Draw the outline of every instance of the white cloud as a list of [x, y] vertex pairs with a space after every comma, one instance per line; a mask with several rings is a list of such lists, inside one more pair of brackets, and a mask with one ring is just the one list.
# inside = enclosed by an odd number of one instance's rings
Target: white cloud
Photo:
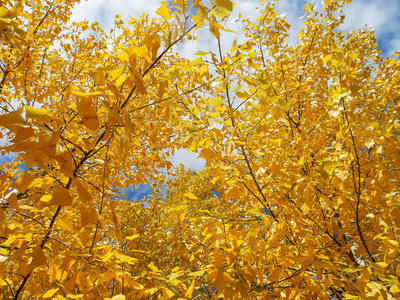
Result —
[[114, 16], [120, 14], [123, 20], [129, 20], [130, 17], [137, 18], [145, 12], [152, 17], [156, 16], [155, 12], [160, 6], [160, 1], [156, 0], [137, 0], [133, 1], [119, 0], [89, 0], [87, 1], [83, 1], [74, 7], [73, 12], [71, 17], [71, 21], [81, 21], [86, 20], [90, 22], [97, 22], [107, 31], [112, 28], [114, 21]]
[[289, 35], [286, 42], [291, 45], [295, 44], [299, 40], [297, 35], [301, 28], [302, 21], [305, 21], [300, 19], [303, 14], [304, 16], [304, 4], [300, 1], [293, 1], [286, 0], [277, 2], [276, 7], [276, 12], [280, 14], [285, 14], [286, 21], [290, 24]]
[[198, 171], [204, 168], [206, 163], [202, 158], [198, 158], [198, 154], [194, 153], [195, 152], [190, 152], [185, 149], [181, 149], [176, 151], [174, 156], [168, 160], [175, 166], [173, 167], [176, 167], [181, 164], [184, 164], [186, 168], [189, 168], [194, 171]]
[[343, 11], [346, 17], [345, 20], [345, 24], [340, 28], [345, 31], [348, 31], [364, 27], [364, 25], [371, 25], [375, 31], [378, 38], [378, 44], [384, 49], [384, 55], [389, 55], [393, 52], [400, 49], [400, 36], [399, 32], [400, 24], [400, 1], [396, 0], [355, 0], [346, 6]]

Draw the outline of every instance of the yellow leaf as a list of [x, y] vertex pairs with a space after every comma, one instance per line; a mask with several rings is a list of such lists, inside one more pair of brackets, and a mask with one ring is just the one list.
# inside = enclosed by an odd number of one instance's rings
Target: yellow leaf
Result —
[[0, 281], [0, 287], [4, 286], [8, 286], [6, 285], [10, 286], [12, 283], [10, 279], [4, 279]]
[[47, 264], [46, 263], [46, 258], [40, 246], [38, 245], [37, 245], [34, 250], [32, 256], [33, 257], [32, 261], [30, 265], [33, 267], [36, 267]]
[[99, 86], [104, 86], [105, 84], [105, 71], [103, 67], [100, 67], [94, 70], [89, 70], [89, 74], [92, 78], [97, 84]]
[[219, 268], [223, 265], [224, 261], [224, 259], [221, 255], [218, 250], [216, 250], [214, 251], [215, 265], [218, 269]]
[[168, 122], [172, 121], [171, 120], [171, 116], [169, 104], [168, 106], [167, 104], [163, 110], [163, 120], [167, 121]]
[[40, 200], [40, 201], [45, 202], [49, 202], [52, 198], [52, 196], [50, 195], [45, 195], [41, 197]]
[[244, 99], [245, 99], [249, 98], [249, 94], [246, 92], [236, 92], [236, 94], [239, 98]]
[[160, 15], [162, 17], [167, 20], [173, 18], [170, 11], [167, 7], [167, 3], [168, 2], [165, 1], [161, 2], [162, 6], [156, 11], [156, 14]]
[[144, 82], [144, 81], [141, 75], [137, 70], [133, 69], [132, 72], [134, 76], [134, 81], [136, 85], [136, 87], [139, 92], [139, 93], [144, 95], [147, 94], [146, 89]]
[[137, 261], [137, 259], [120, 253], [118, 251], [114, 250], [114, 256], [122, 262], [128, 263], [128, 264], [132, 265], [136, 263]]
[[233, 143], [234, 141], [235, 146], [240, 147], [246, 145], [246, 142], [238, 140], [234, 140]]
[[56, 227], [66, 231], [73, 231], [75, 228], [71, 221], [69, 216], [67, 215], [63, 218], [58, 220], [56, 224], [57, 224]]
[[157, 94], [158, 99], [161, 100], [162, 100], [164, 95], [165, 89], [167, 87], [168, 83], [168, 81], [164, 81], [160, 82], [159, 88]]
[[188, 192], [183, 194], [190, 199], [196, 200], [199, 198], [197, 197], [193, 194], [194, 193]]
[[322, 176], [325, 180], [329, 179], [330, 176], [332, 176], [334, 171], [336, 167], [336, 165], [334, 162], [328, 161], [323, 161], [321, 165], [320, 171]]
[[193, 279], [191, 284], [187, 291], [186, 290], [185, 297], [188, 298], [192, 298], [192, 294], [194, 289], [195, 283], [195, 279]]
[[111, 80], [113, 81], [120, 77], [122, 74], [124, 70], [124, 67], [121, 67], [119, 68], [109, 72], [110, 77], [111, 75]]
[[159, 47], [160, 49], [161, 44], [161, 40], [160, 36], [157, 35], [152, 37], [151, 42], [148, 46], [148, 47], [151, 51], [151, 58], [153, 61], [156, 60], [158, 52]]
[[75, 295], [71, 294], [67, 294], [67, 297], [71, 299], [79, 299], [83, 297], [85, 295], [81, 294]]
[[12, 112], [0, 116], [0, 125], [5, 127], [9, 129], [14, 126], [23, 126], [25, 122], [25, 119], [17, 112]]
[[384, 240], [381, 242], [389, 246], [394, 247], [398, 246], [399, 242], [394, 240]]
[[6, 17], [9, 12], [9, 10], [4, 7], [0, 7], [0, 17], [2, 18]]
[[103, 93], [99, 91], [87, 93], [88, 92], [81, 92], [73, 90], [72, 92], [71, 90], [71, 94], [76, 95], [74, 96], [78, 96], [76, 97], [80, 99], [85, 99], [85, 98], [98, 96], [102, 94]]
[[96, 110], [93, 104], [92, 105], [92, 101], [91, 97], [87, 97], [82, 99], [78, 104], [77, 102], [77, 107], [78, 113], [82, 116], [82, 120], [81, 123], [89, 129], [93, 130], [97, 130], [99, 127], [99, 122]]
[[53, 296], [59, 289], [60, 288], [54, 288], [56, 289], [51, 289], [46, 292], [43, 296], [43, 298], [49, 298]]
[[47, 189], [50, 188], [53, 183], [55, 179], [50, 176], [46, 175], [47, 176], [37, 178], [32, 181], [29, 186], [29, 188], [35, 187]]
[[233, 7], [233, 3], [229, 0], [216, 0], [216, 4], [219, 6], [224, 8], [230, 11], [232, 11]]
[[25, 105], [24, 106], [24, 107], [26, 111], [26, 118], [44, 117], [48, 115], [51, 111], [43, 108], [36, 108]]
[[258, 207], [255, 207], [247, 211], [250, 213], [256, 216], [260, 216], [261, 214], [261, 212]]
[[80, 291], [84, 294], [88, 293], [88, 292], [92, 287], [93, 283], [92, 282], [88, 276], [87, 272], [80, 272], [78, 275], [78, 285], [80, 289]]
[[24, 193], [28, 188], [35, 178], [36, 177], [32, 175], [27, 171], [25, 171], [13, 182], [12, 187], [17, 189], [20, 193]]
[[60, 166], [60, 171], [70, 178], [73, 178], [74, 176], [73, 172], [72, 159], [71, 154], [68, 152], [66, 151], [56, 155], [55, 159], [56, 159]]
[[80, 200], [85, 203], [86, 202], [90, 202], [92, 198], [91, 194], [90, 194], [84, 186], [78, 181], [76, 181], [76, 186], [79, 196]]
[[194, 54], [196, 55], [200, 55], [201, 56], [210, 54], [208, 53], [210, 52], [205, 52], [200, 50], [196, 53]]
[[153, 272], [161, 272], [153, 263], [152, 261], [151, 263], [147, 265]]
[[390, 289], [390, 292], [395, 293], [400, 293], [400, 287], [399, 285], [395, 283], [395, 285], [394, 283]]
[[129, 240], [133, 240], [139, 237], [139, 234], [134, 234], [136, 235], [127, 236], [126, 239]]
[[120, 294], [118, 295], [117, 295], [111, 298], [111, 300], [125, 300], [125, 296], [121, 294]]
[[297, 166], [302, 166], [304, 164], [305, 160], [306, 157], [304, 156], [302, 156], [299, 160], [297, 164], [299, 165]]
[[133, 52], [139, 57], [143, 58], [144, 59], [148, 62], [150, 63], [151, 61], [151, 57], [150, 57], [148, 48], [145, 45], [140, 47], [132, 46], [132, 48]]
[[222, 103], [222, 98], [220, 97], [216, 97], [212, 99], [208, 101], [208, 102], [214, 106], [218, 106], [222, 105], [223, 101]]
[[[103, 256], [101, 258], [103, 262], [107, 262], [110, 258], [114, 256], [114, 255], [113, 251], [110, 251], [108, 252]], [[114, 275], [113, 277], [115, 277]], [[105, 278], [104, 280], [106, 280]]]
[[331, 54], [327, 55], [322, 58], [323, 63], [327, 63], [331, 58]]
[[388, 265], [387, 263], [383, 262], [379, 262], [375, 263], [371, 263], [372, 266], [378, 269], [385, 269]]
[[119, 77], [118, 78], [116, 81], [115, 85], [118, 87], [120, 86], [126, 81], [127, 77], [123, 75]]
[[230, 187], [226, 193], [226, 197], [228, 198], [239, 199], [241, 194], [242, 194], [241, 190], [237, 187], [231, 187], [231, 189]]
[[189, 276], [193, 276], [195, 277], [203, 275], [206, 271], [207, 270], [199, 270], [201, 271], [192, 272], [187, 275]]
[[64, 206], [68, 206], [72, 204], [72, 199], [67, 189], [60, 185], [56, 185], [54, 191], [52, 195], [52, 198], [50, 202], [50, 205]]
[[188, 149], [188, 151], [194, 151], [192, 152], [196, 151], [198, 145], [198, 141], [196, 140], [194, 140], [191, 144], [191, 145]]
[[26, 205], [22, 205], [18, 207], [20, 207], [20, 209], [26, 210], [30, 210], [34, 208], [31, 206]]
[[7, 256], [1, 255], [0, 256], [0, 263], [4, 263], [8, 258]]
[[209, 29], [212, 34], [218, 39], [220, 38], [220, 36], [219, 29], [220, 29], [224, 28], [218, 23], [213, 20], [210, 20], [209, 23]]
[[98, 221], [98, 217], [97, 210], [93, 207], [89, 207], [89, 208], [81, 212], [81, 226], [84, 227], [89, 224], [94, 223], [95, 223]]
[[160, 289], [163, 295], [164, 299], [172, 298], [173, 297], [175, 293], [169, 289], [164, 287], [161, 287]]
[[279, 278], [279, 276], [282, 270], [282, 268], [277, 268], [276, 270], [272, 271], [268, 277], [268, 281], [273, 282], [277, 281]]

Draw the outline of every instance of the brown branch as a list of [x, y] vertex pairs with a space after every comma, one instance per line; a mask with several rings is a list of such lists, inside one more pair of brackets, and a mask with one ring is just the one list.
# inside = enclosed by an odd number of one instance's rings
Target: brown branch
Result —
[[2, 93], [5, 82], [7, 77], [10, 72], [9, 70], [5, 69], [5, 71], [3, 73], [3, 77], [0, 83], [0, 94]]
[[347, 112], [345, 105], [344, 100], [342, 100], [342, 105], [344, 109], [343, 113], [347, 122], [348, 128], [349, 126], [349, 131], [351, 138], [356, 159], [355, 164], [356, 162], [357, 168], [357, 179], [356, 177], [354, 167], [352, 167], [353, 182], [356, 196], [357, 198], [356, 209], [355, 214], [356, 212], [356, 222], [358, 234], [367, 253], [370, 257], [373, 262], [377, 262], [376, 261], [372, 253], [369, 249], [362, 232], [360, 222], [360, 212], [359, 212], [361, 201], [361, 167], [360, 158], [352, 129], [351, 129], [349, 120]]
[[12, 294], [13, 298], [15, 298], [15, 295], [12, 289], [12, 288], [6, 279], [1, 279], [4, 281], [5, 281], [10, 290]]
[[[106, 168], [108, 160], [108, 146], [107, 149], [105, 160], [105, 163], [103, 169], [103, 174], [101, 199], [99, 211], [99, 218], [102, 213], [103, 207], [104, 198], [105, 182], [104, 178], [106, 177]], [[90, 247], [89, 254], [91, 254], [94, 246], [97, 235], [98, 230], [100, 225], [100, 221], [99, 219], [96, 223], [95, 233], [94, 234], [91, 246]]]

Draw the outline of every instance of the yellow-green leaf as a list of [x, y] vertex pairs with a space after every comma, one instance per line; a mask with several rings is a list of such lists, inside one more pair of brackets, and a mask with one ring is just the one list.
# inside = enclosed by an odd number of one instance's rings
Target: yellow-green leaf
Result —
[[26, 112], [26, 118], [44, 117], [48, 115], [51, 111], [43, 108], [36, 108], [25, 105], [24, 105]]

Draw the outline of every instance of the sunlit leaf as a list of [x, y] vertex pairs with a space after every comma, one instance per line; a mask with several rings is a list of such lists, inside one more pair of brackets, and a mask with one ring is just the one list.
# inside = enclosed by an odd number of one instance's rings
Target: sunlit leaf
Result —
[[195, 279], [193, 279], [192, 282], [187, 290], [185, 294], [185, 297], [190, 298], [192, 297], [192, 295], [195, 285]]
[[59, 289], [60, 288], [54, 288], [56, 289], [51, 289], [47, 291], [46, 292], [43, 296], [43, 298], [49, 298], [53, 296]]
[[26, 118], [44, 117], [48, 115], [50, 112], [51, 111], [43, 108], [38, 108], [27, 106], [25, 105], [26, 114]]
[[197, 197], [192, 193], [190, 192], [186, 192], [188, 193], [183, 194], [190, 199], [191, 199], [195, 200], [199, 198]]
[[162, 1], [161, 3], [162, 5], [156, 12], [156, 14], [160, 15], [162, 17], [167, 20], [173, 18], [170, 11], [167, 7], [167, 3], [166, 1]]

